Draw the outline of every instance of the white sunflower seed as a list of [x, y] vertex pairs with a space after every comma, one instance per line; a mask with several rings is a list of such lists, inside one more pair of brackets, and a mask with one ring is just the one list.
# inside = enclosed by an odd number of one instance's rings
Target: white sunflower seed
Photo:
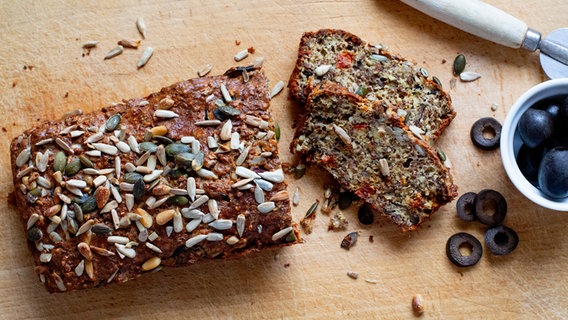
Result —
[[39, 219], [39, 215], [37, 213], [33, 213], [28, 219], [27, 224], [27, 230], [28, 230], [35, 225], [35, 224]]
[[144, 67], [152, 56], [153, 54], [153, 48], [148, 46], [149, 47], [146, 47], [136, 65], [138, 69]]
[[267, 202], [265, 202], [258, 205], [257, 208], [261, 213], [268, 213], [275, 209], [275, 203], [271, 201]]
[[192, 144], [192, 152], [193, 154], [197, 154], [200, 150], [201, 149], [201, 145], [199, 141], [197, 140], [193, 140], [191, 144]]
[[283, 89], [285, 85], [285, 84], [282, 80], [278, 81], [271, 91], [270, 95], [270, 99], [271, 99], [280, 93]]
[[200, 235], [195, 236], [187, 240], [185, 244], [188, 248], [192, 247], [198, 243], [206, 239], [207, 237], [207, 235], [200, 234]]
[[119, 229], [121, 224], [120, 218], [117, 211], [114, 209], [112, 209], [111, 212], [111, 216], [113, 221], [113, 225], [115, 229]]
[[293, 195], [293, 199], [292, 201], [293, 205], [297, 206], [298, 205], [300, 201], [299, 189], [300, 188], [296, 187], [294, 192]]
[[53, 272], [52, 276], [59, 290], [63, 292], [67, 290], [66, 286], [65, 286], [64, 282], [58, 274], [54, 273]]
[[223, 124], [223, 125], [220, 132], [219, 137], [221, 140], [226, 141], [231, 139], [232, 125], [232, 123], [230, 119]]
[[246, 147], [245, 147], [239, 156], [236, 161], [236, 165], [239, 166], [241, 166], [247, 158], [250, 150], [250, 145]]
[[60, 138], [56, 138], [55, 141], [58, 146], [65, 151], [71, 154], [74, 154], [74, 152], [68, 144]]
[[40, 146], [53, 142], [53, 138], [49, 138], [45, 139], [39, 141], [34, 145], [36, 146]]
[[207, 144], [209, 149], [215, 149], [219, 147], [216, 138], [212, 136], [208, 136], [207, 139]]
[[133, 194], [129, 193], [126, 193], [125, 196], [125, 201], [127, 208], [129, 211], [133, 208], [135, 201]]
[[166, 118], [166, 119], [178, 117], [180, 116], [176, 113], [172, 111], [168, 110], [159, 109], [154, 112], [154, 116], [158, 118]]
[[232, 98], [225, 84], [221, 84], [220, 88], [221, 90], [221, 92], [226, 103], [227, 102], [231, 102], [232, 100]]
[[223, 234], [219, 233], [212, 232], [208, 234], [207, 235], [207, 241], [219, 241], [223, 240]]
[[118, 208], [118, 202], [115, 200], [113, 200], [109, 202], [101, 209], [100, 213], [107, 213], [114, 209]]
[[134, 188], [134, 184], [123, 182], [122, 181], [119, 185], [121, 191], [132, 192]]
[[78, 236], [90, 230], [95, 223], [95, 221], [91, 219], [87, 221], [80, 226], [79, 229], [75, 235], [76, 236]]
[[82, 276], [84, 271], [84, 265], [85, 261], [83, 260], [81, 260], [79, 264], [75, 267], [74, 271], [77, 276]]
[[274, 171], [268, 172], [270, 171], [259, 173], [260, 177], [261, 177], [265, 180], [276, 183], [280, 183], [284, 181], [284, 174], [282, 169], [281, 168]]
[[275, 241], [276, 241], [292, 232], [293, 228], [292, 227], [288, 227], [286, 228], [281, 230], [277, 232], [272, 236], [272, 240]]
[[66, 184], [69, 186], [80, 188], [84, 188], [88, 185], [87, 184], [84, 180], [71, 179], [66, 182]]
[[183, 229], [183, 219], [181, 213], [177, 210], [176, 210], [173, 216], [173, 222], [174, 232], [178, 233], [182, 231]]
[[117, 249], [118, 252], [125, 256], [129, 258], [134, 259], [136, 255], [136, 253], [135, 249], [126, 247], [126, 246], [121, 244], [115, 243], [115, 245]]
[[119, 141], [115, 143], [115, 144], [118, 149], [119, 150], [124, 153], [132, 152], [130, 147], [126, 142], [122, 141]]
[[237, 216], [236, 223], [237, 231], [239, 235], [239, 237], [242, 237], [243, 233], [244, 233], [245, 225], [246, 218], [244, 214], [240, 214]]
[[93, 143], [99, 141], [103, 138], [104, 135], [103, 132], [98, 132], [90, 136], [86, 139], [85, 139], [84, 143], [87, 144]]
[[221, 124], [221, 121], [216, 119], [211, 119], [213, 120], [204, 120], [195, 122], [195, 125], [200, 126], [217, 126]]
[[237, 175], [244, 178], [252, 178], [257, 179], [255, 178], [260, 178], [261, 176], [255, 172], [245, 167], [239, 166], [237, 166], [235, 170], [236, 175]]
[[108, 242], [113, 243], [126, 244], [131, 241], [130, 240], [128, 237], [120, 236], [108, 236], [107, 239]]
[[474, 72], [462, 72], [460, 75], [460, 80], [465, 82], [469, 82], [474, 81], [480, 78], [481, 78], [481, 74]]
[[229, 245], [233, 245], [239, 242], [239, 240], [236, 236], [232, 236], [230, 237], [226, 240], [227, 245], [228, 244]]
[[78, 137], [84, 134], [85, 132], [86, 131], [78, 130], [73, 130], [75, 131], [71, 131], [70, 134], [71, 137], [74, 138]]
[[108, 144], [102, 143], [92, 143], [92, 145], [95, 149], [100, 151], [103, 153], [110, 155], [116, 155], [118, 151], [118, 149], [114, 146]]
[[186, 226], [186, 228], [187, 232], [192, 232], [194, 230], [201, 224], [202, 220], [201, 218], [197, 218], [199, 219], [194, 219], [189, 222]]
[[209, 213], [216, 219], [218, 218], [220, 211], [218, 208], [218, 204], [216, 200], [215, 199], [211, 199], [209, 200], [208, 201], [208, 205]]
[[231, 228], [232, 228], [233, 223], [231, 220], [227, 219], [219, 219], [207, 224], [217, 230], [227, 230]]
[[116, 187], [111, 184], [110, 187], [111, 192], [113, 196], [118, 203], [122, 203], [122, 197], [120, 193]]
[[260, 188], [265, 191], [272, 191], [273, 187], [273, 184], [263, 179], [255, 179], [254, 181], [256, 185]]
[[192, 136], [184, 136], [181, 138], [181, 142], [185, 144], [191, 144], [194, 140], [195, 142], [195, 138]]
[[234, 132], [231, 134], [230, 141], [230, 147], [232, 150], [236, 150], [239, 149], [240, 141], [240, 135], [238, 132]]
[[265, 202], [265, 197], [264, 192], [257, 184], [257, 186], [254, 191], [254, 195], [255, 199], [258, 204], [261, 204]]
[[330, 70], [332, 66], [330, 65], [319, 65], [315, 70], [315, 74], [320, 77], [326, 74]]
[[234, 55], [234, 59], [237, 63], [238, 62], [248, 57], [249, 53], [247, 49], [240, 51]]
[[123, 46], [119, 45], [118, 46], [109, 51], [105, 56], [104, 59], [105, 60], [113, 58], [119, 55], [123, 52]]
[[138, 142], [137, 142], [135, 137], [134, 136], [130, 136], [127, 138], [127, 142], [131, 150], [139, 154], [140, 152]]
[[388, 177], [390, 174], [390, 170], [389, 165], [387, 160], [383, 158], [382, 157], [379, 161], [379, 167], [382, 175], [386, 177]]
[[425, 131], [418, 127], [413, 125], [409, 125], [408, 128], [415, 136], [422, 140], [423, 140], [423, 136], [422, 136], [425, 132]]
[[50, 155], [52, 154], [51, 151], [47, 150], [44, 154], [42, 154], [38, 152], [41, 156], [39, 157], [39, 161], [36, 161], [36, 166], [39, 172], [45, 172], [47, 169], [48, 164]]
[[352, 141], [350, 137], [344, 129], [334, 124], [332, 124], [333, 128], [335, 132], [346, 145], [351, 146]]
[[146, 39], [147, 31], [146, 25], [144, 19], [145, 18], [139, 17], [136, 21], [136, 26], [143, 39]]
[[86, 151], [85, 154], [89, 156], [96, 157], [101, 157], [102, 155], [101, 151], [97, 150], [88, 150], [90, 151]]
[[50, 181], [44, 177], [42, 176], [38, 176], [36, 180], [38, 185], [46, 189], [51, 189], [52, 185]]
[[232, 188], [238, 188], [247, 184], [252, 181], [253, 181], [253, 178], [246, 178], [248, 179], [243, 179], [238, 181], [231, 185]]
[[151, 250], [158, 253], [162, 253], [162, 250], [161, 249], [150, 242], [146, 242], [145, 244], [147, 248], [148, 247]]
[[203, 77], [207, 75], [212, 69], [213, 65], [211, 64], [204, 64], [197, 72], [197, 73], [199, 77]]
[[197, 175], [201, 177], [206, 179], [210, 179], [214, 180], [218, 179], [218, 176], [214, 173], [213, 172], [203, 168], [201, 168], [201, 169], [197, 171]]
[[144, 182], [149, 183], [157, 179], [163, 172], [163, 170], [154, 170], [152, 173], [148, 174], [143, 177]]

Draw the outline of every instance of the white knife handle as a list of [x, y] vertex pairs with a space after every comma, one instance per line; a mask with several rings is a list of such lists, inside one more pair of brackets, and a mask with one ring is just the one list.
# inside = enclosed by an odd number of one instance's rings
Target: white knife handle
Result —
[[426, 14], [457, 28], [485, 39], [508, 47], [519, 48], [522, 44], [528, 29], [526, 23], [510, 15], [499, 9], [478, 0], [400, 0], [403, 2]]

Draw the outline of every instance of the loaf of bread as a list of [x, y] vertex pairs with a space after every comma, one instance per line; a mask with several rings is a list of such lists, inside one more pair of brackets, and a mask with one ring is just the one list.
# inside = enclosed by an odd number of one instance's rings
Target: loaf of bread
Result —
[[419, 127], [428, 139], [436, 140], [455, 116], [450, 97], [444, 92], [440, 86], [428, 78], [428, 73], [424, 68], [420, 68], [381, 47], [369, 44], [353, 34], [340, 30], [323, 29], [316, 32], [307, 32], [301, 37], [296, 65], [288, 83], [290, 95], [304, 105], [312, 88], [322, 81], [330, 81], [340, 84], [349, 90], [371, 101], [381, 101], [386, 103], [405, 119], [405, 125]]
[[370, 102], [338, 85], [330, 82], [323, 82], [313, 88], [307, 99], [306, 110], [298, 125], [291, 147], [293, 152], [299, 153], [307, 162], [321, 167], [327, 171], [338, 181], [341, 186], [353, 192], [364, 201], [371, 205], [374, 210], [388, 216], [393, 222], [404, 230], [413, 230], [442, 206], [451, 201], [457, 194], [457, 189], [448, 170], [441, 162], [435, 150], [424, 141], [425, 137], [418, 130], [410, 131], [405, 125], [402, 118], [384, 102], [380, 100]]
[[257, 67], [232, 68], [223, 75], [182, 81], [143, 98], [132, 99], [86, 115], [72, 115], [60, 120], [47, 122], [26, 131], [11, 142], [11, 156], [16, 202], [36, 265], [35, 271], [51, 293], [124, 282], [162, 266], [183, 266], [212, 258], [235, 257], [264, 248], [291, 244], [297, 241], [297, 230], [291, 218], [289, 202], [269, 107], [266, 76]]

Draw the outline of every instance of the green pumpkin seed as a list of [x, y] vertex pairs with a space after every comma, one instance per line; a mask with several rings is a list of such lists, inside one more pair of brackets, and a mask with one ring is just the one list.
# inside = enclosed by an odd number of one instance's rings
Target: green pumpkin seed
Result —
[[[95, 211], [97, 207], [96, 198], [93, 196], [88, 196], [85, 201], [80, 207], [81, 212], [84, 213], [89, 213]], [[74, 213], [77, 214], [77, 212]]]
[[280, 133], [280, 128], [278, 123], [275, 122], [274, 125], [275, 138], [278, 142], [279, 141], [281, 132]]
[[87, 168], [94, 168], [94, 165], [92, 161], [87, 157], [83, 155], [79, 156], [79, 158], [82, 165]]
[[119, 114], [115, 114], [108, 119], [105, 125], [106, 131], [109, 132], [115, 130], [118, 126], [121, 120], [121, 115]]
[[297, 238], [294, 231], [293, 231], [291, 232], [290, 232], [287, 236], [285, 240], [287, 242], [293, 242], [297, 241]]
[[180, 143], [171, 143], [165, 147], [165, 151], [167, 155], [171, 157], [175, 157], [175, 155], [182, 153], [186, 153], [191, 149], [188, 145]]
[[309, 218], [313, 215], [319, 204], [319, 200], [315, 200], [317, 201], [313, 203], [306, 213], [304, 217], [304, 219], [308, 219]]
[[176, 155], [175, 154], [174, 160], [177, 165], [188, 167], [191, 167], [193, 159], [195, 158], [195, 155], [191, 153], [187, 152], [183, 152], [185, 153], [180, 153]]
[[182, 206], [186, 205], [189, 203], [189, 199], [183, 196], [173, 196], [168, 198], [167, 203], [171, 205]]
[[175, 142], [171, 139], [164, 136], [158, 135], [152, 137], [156, 142], [160, 144], [167, 145], [174, 143]]
[[43, 237], [43, 233], [42, 232], [39, 228], [35, 227], [32, 227], [29, 231], [28, 229], [27, 237], [29, 241], [33, 242], [38, 241]]
[[35, 197], [40, 197], [42, 193], [42, 189], [38, 187], [35, 188], [29, 191], [29, 195], [30, 194]]
[[65, 153], [61, 151], [60, 151], [56, 153], [54, 161], [54, 171], [56, 172], [58, 171], [63, 172], [65, 169], [67, 162], [67, 158]]
[[222, 104], [224, 105], [217, 105], [219, 106], [215, 109], [219, 112], [228, 117], [232, 117], [237, 116], [241, 114], [241, 111], [235, 108]]
[[139, 144], [139, 149], [141, 153], [145, 153], [145, 152], [149, 151], [152, 153], [156, 151], [158, 147], [155, 143], [148, 141], [146, 141]]
[[195, 156], [191, 163], [191, 166], [194, 171], [198, 171], [199, 170], [203, 167], [204, 161], [204, 153], [201, 151], [199, 151]]
[[453, 65], [453, 72], [454, 76], [459, 76], [465, 69], [466, 63], [466, 59], [464, 55], [463, 54], [459, 54], [455, 59]]
[[143, 179], [138, 179], [134, 184], [132, 193], [134, 197], [136, 200], [140, 199], [144, 196], [145, 190], [145, 184]]
[[302, 178], [305, 174], [306, 170], [306, 168], [305, 164], [298, 164], [295, 169], [294, 172], [295, 178], [298, 179]]
[[77, 158], [75, 158], [69, 162], [65, 167], [65, 175], [70, 176], [72, 176], [78, 173], [81, 169], [82, 168], [80, 160]]
[[363, 84], [356, 89], [355, 94], [360, 95], [358, 96], [364, 97], [368, 94], [368, 90]]
[[434, 76], [433, 76], [432, 80], [439, 86], [440, 86], [441, 89], [442, 87], [442, 83], [438, 77]]
[[441, 149], [437, 148], [436, 150], [439, 158], [442, 162], [446, 161], [447, 158], [445, 154]]
[[91, 228], [91, 231], [96, 234], [102, 235], [111, 233], [113, 229], [110, 227], [102, 223], [96, 223], [98, 224], [94, 224]]
[[128, 172], [124, 174], [123, 177], [124, 182], [130, 183], [133, 184], [137, 182], [139, 180], [143, 179], [143, 176], [140, 174], [136, 172]]

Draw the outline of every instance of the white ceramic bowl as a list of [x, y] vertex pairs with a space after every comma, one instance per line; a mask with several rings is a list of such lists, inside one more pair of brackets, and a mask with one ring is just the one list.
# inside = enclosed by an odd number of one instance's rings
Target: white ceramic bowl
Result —
[[501, 156], [504, 167], [509, 178], [515, 186], [522, 194], [535, 203], [543, 207], [559, 211], [568, 211], [568, 198], [558, 199], [553, 199], [546, 196], [538, 189], [531, 184], [522, 174], [516, 162], [516, 156], [522, 143], [521, 139], [517, 131], [517, 126], [520, 118], [524, 112], [536, 102], [551, 97], [562, 95], [568, 95], [568, 78], [551, 80], [544, 82], [533, 87], [523, 94], [513, 105], [508, 113], [502, 128], [500, 143]]

